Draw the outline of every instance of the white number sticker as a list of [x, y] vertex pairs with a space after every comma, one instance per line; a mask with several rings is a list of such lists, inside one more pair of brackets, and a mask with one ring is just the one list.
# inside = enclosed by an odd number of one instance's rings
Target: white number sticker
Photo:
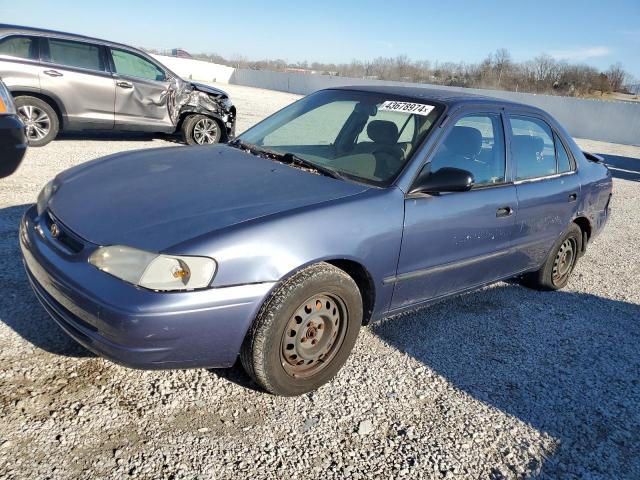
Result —
[[406, 102], [394, 101], [386, 101], [378, 107], [378, 110], [385, 111], [391, 111], [404, 113], [421, 115], [425, 116], [429, 115], [435, 106], [430, 105]]

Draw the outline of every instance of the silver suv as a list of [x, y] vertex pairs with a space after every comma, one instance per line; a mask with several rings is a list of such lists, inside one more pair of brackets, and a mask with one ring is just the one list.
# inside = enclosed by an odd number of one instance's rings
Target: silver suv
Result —
[[82, 36], [46, 30], [0, 24], [0, 76], [14, 97], [19, 114], [25, 124], [29, 144], [33, 146], [45, 145], [55, 138], [59, 130], [116, 130], [181, 133], [188, 144], [204, 144], [231, 140], [235, 134], [236, 109], [224, 91], [205, 85], [184, 80], [143, 51], [124, 45]]

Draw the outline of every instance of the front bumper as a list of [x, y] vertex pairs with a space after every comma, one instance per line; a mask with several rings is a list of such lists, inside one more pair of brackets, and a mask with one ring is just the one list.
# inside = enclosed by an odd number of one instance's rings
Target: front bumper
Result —
[[27, 149], [27, 141], [24, 130], [24, 125], [17, 115], [0, 115], [0, 178], [8, 176], [15, 172], [20, 164], [24, 156]]
[[96, 269], [87, 262], [87, 258], [98, 246], [86, 242], [80, 251], [74, 252], [51, 236], [45, 221], [37, 216], [35, 205], [25, 213], [20, 226], [20, 243], [27, 275], [37, 297], [48, 312], [64, 331], [86, 348], [117, 363], [130, 367], [148, 369], [210, 367], [229, 367], [235, 362], [246, 332], [274, 284], [264, 283], [203, 290], [199, 291], [166, 293], [149, 291], [129, 284]]

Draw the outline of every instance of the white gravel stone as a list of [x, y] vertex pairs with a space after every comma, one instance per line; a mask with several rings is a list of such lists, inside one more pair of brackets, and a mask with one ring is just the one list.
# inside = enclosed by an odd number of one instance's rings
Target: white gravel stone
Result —
[[374, 427], [371, 421], [367, 419], [360, 422], [358, 428], [358, 434], [361, 436], [369, 435], [370, 434], [374, 431]]

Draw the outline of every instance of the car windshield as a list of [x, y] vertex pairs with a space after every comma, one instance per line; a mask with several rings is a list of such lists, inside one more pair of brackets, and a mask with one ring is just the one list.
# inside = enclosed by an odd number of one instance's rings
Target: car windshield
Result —
[[276, 113], [239, 136], [238, 141], [246, 146], [257, 147], [254, 152], [264, 149], [269, 152], [296, 157], [308, 165], [316, 165], [318, 170], [331, 171], [342, 177], [382, 186], [389, 185], [398, 175], [431, 129], [444, 107], [436, 103], [382, 93], [335, 89], [317, 92], [294, 103]]

